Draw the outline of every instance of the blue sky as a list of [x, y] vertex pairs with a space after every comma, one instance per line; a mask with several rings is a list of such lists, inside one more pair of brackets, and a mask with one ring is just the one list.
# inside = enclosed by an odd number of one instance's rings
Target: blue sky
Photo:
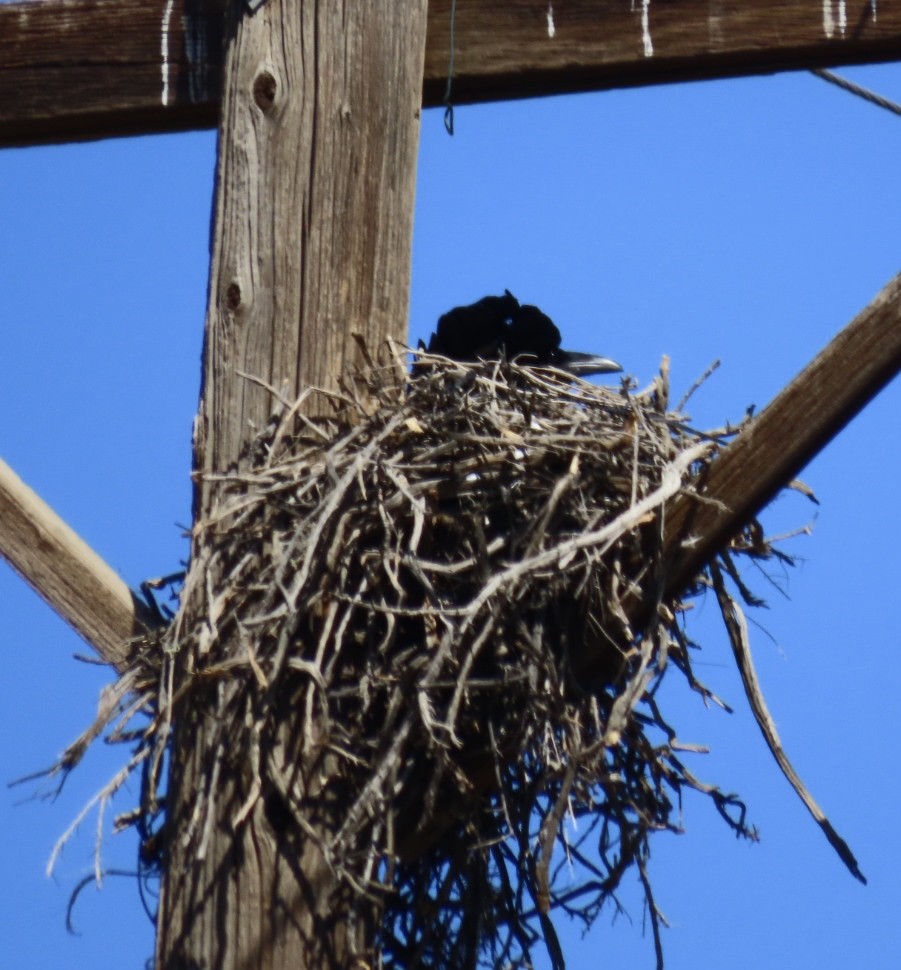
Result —
[[[424, 114], [414, 241], [411, 340], [427, 336], [440, 312], [505, 288], [554, 316], [570, 347], [614, 356], [644, 385], [669, 354], [675, 398], [716, 358], [723, 364], [691, 402], [696, 425], [715, 425], [768, 401], [901, 267], [901, 119], [802, 73], [457, 109], [455, 137], [446, 136], [439, 111]], [[754, 615], [754, 659], [786, 749], [811, 790], [856, 854], [871, 884], [863, 888], [845, 871], [774, 765], [749, 713], [711, 602], [701, 608], [689, 629], [705, 646], [697, 672], [737, 709], [731, 717], [670, 691], [669, 711], [682, 739], [713, 749], [691, 763], [695, 773], [743, 795], [763, 838], [759, 845], [739, 844], [700, 798], [685, 800], [683, 836], [659, 836], [650, 866], [659, 904], [673, 925], [663, 936], [668, 967], [891, 967], [901, 947], [897, 869], [901, 859], [897, 691], [901, 683], [899, 460], [901, 387], [896, 380], [802, 475], [823, 502], [818, 510], [797, 495], [780, 498], [763, 518], [771, 533], [813, 523], [813, 534], [787, 546], [803, 560], [794, 571], [749, 577], [771, 607]], [[190, 428], [198, 394], [215, 138], [208, 132], [0, 152], [0, 265], [4, 302], [0, 372], [0, 455], [132, 584], [176, 568], [186, 550], [180, 527], [189, 521]], [[70, 890], [91, 868], [95, 818], [66, 850], [52, 881], [43, 872], [53, 844], [86, 800], [119, 765], [122, 752], [98, 748], [55, 801], [29, 800], [36, 787], [0, 789], [0, 845], [8, 872], [0, 887], [0, 928], [10, 965], [47, 968], [139, 969], [152, 952], [152, 932], [130, 880], [113, 878], [84, 892], [73, 914], [80, 936], [68, 936], [64, 923]], [[0, 565], [0, 655], [3, 659], [0, 774], [4, 783], [47, 765], [88, 722], [108, 673], [71, 659], [87, 649], [6, 566]], [[573, 970], [621, 964], [652, 968], [653, 950], [633, 885], [622, 894], [632, 920], [602, 917], [586, 939], [562, 923]], [[843, 72], [901, 102], [901, 64]], [[126, 836], [108, 836], [104, 851], [108, 866], [133, 867], [135, 844]], [[116, 807], [130, 809], [134, 792], [125, 792]]]

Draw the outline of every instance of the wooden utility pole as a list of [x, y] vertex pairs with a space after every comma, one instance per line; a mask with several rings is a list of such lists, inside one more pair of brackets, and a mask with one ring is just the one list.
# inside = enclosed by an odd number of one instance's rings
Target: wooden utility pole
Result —
[[[228, 469], [255, 430], [264, 426], [274, 404], [271, 394], [240, 375], [249, 373], [294, 397], [309, 386], [335, 387], [338, 376], [355, 363], [354, 331], [365, 333], [371, 347], [406, 336], [412, 224], [426, 13], [426, 0], [384, 4], [353, 0], [340, 4], [290, 0], [270, 0], [252, 17], [241, 0], [233, 0], [228, 11], [223, 109], [220, 122], [214, 248], [205, 344], [202, 400], [195, 432], [195, 468], [200, 474]], [[235, 817], [248, 796], [239, 778], [221, 777], [201, 856], [185, 834], [197, 821], [190, 816], [191, 798], [205, 771], [209, 724], [189, 709], [175, 726], [169, 794], [166, 854], [158, 923], [157, 964], [159, 970], [351, 966], [348, 898], [336, 898], [336, 881], [310, 833], [301, 848], [286, 846], [262, 797], [240, 824]], [[199, 479], [195, 505], [198, 520], [216, 506], [216, 486]], [[312, 829], [328, 827], [328, 811], [308, 820]]]
[[[308, 386], [330, 386], [355, 360], [354, 330], [364, 333], [371, 348], [406, 333], [413, 199], [420, 106], [439, 104], [444, 96], [452, 33], [450, 0], [392, 2], [267, 0], [253, 14], [244, 0], [48, 0], [0, 6], [0, 146], [210, 127], [220, 118], [215, 242], [205, 340], [203, 395], [195, 435], [195, 467], [201, 474], [228, 469], [253, 431], [265, 424], [273, 402], [268, 392], [239, 375], [250, 374], [291, 396]], [[457, 0], [453, 99], [459, 103], [897, 58], [901, 45], [901, 9], [858, 3], [845, 23], [831, 16], [834, 5], [800, 0], [738, 4], [701, 2], [632, 4], [624, 0], [581, 0], [574, 2]], [[235, 816], [246, 803], [239, 779], [223, 779], [208, 823], [187, 817], [184, 797], [203, 777], [206, 723], [189, 711], [175, 726], [168, 811], [171, 824], [160, 907], [157, 966], [162, 970], [201, 966], [232, 969], [351, 966], [345, 909], [334, 903], [335, 882], [311, 837], [299, 852], [286, 853], [262, 798], [240, 822]], [[106, 658], [122, 660], [116, 646], [131, 629], [130, 603], [121, 586], [104, 586], [101, 563], [99, 590], [109, 589], [110, 613], [80, 630]], [[901, 288], [895, 282], [874, 312], [880, 325], [898, 320]], [[889, 373], [879, 348], [871, 380], [847, 406], [856, 409]], [[194, 503], [198, 521], [216, 505], [216, 488], [201, 478]], [[32, 519], [39, 514], [13, 479], [7, 481], [16, 516]], [[44, 563], [29, 579], [65, 606], [69, 588], [43, 578]], [[195, 824], [207, 824], [200, 858], [182, 836]], [[84, 552], [63, 532], [64, 546]], [[327, 810], [311, 824], [328, 826]], [[823, 444], [825, 430], [804, 454]], [[755, 451], [754, 467], [768, 463]]]

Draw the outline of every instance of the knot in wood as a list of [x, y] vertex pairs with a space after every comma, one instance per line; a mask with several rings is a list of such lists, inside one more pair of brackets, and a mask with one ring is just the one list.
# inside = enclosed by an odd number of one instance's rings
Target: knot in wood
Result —
[[254, 102], [264, 115], [270, 114], [274, 106], [277, 89], [277, 81], [270, 72], [263, 70], [256, 76], [253, 86], [253, 94]]
[[242, 301], [242, 291], [238, 281], [232, 281], [228, 286], [226, 292], [226, 306], [229, 312], [234, 313], [239, 309]]

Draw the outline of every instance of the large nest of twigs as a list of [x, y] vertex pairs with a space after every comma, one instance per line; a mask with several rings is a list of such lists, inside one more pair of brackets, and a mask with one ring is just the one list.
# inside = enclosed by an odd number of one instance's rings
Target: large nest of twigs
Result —
[[[262, 802], [276, 823], [317, 841], [340, 881], [376, 904], [381, 912], [374, 964], [386, 967], [522, 966], [542, 940], [556, 966], [562, 962], [551, 916], [558, 911], [590, 923], [606, 904], [618, 907], [617, 887], [631, 869], [642, 883], [659, 954], [658, 916], [646, 870], [650, 833], [678, 828], [678, 805], [684, 788], [708, 795], [734, 831], [752, 838], [740, 801], [694, 778], [655, 697], [668, 672], [696, 691], [680, 601], [711, 581], [707, 572], [679, 597], [667, 597], [661, 510], [679, 490], [689, 490], [724, 438], [694, 432], [668, 409], [665, 377], [643, 393], [594, 386], [556, 372], [495, 363], [459, 364], [424, 356], [411, 377], [376, 368], [330, 400], [332, 415], [310, 420], [286, 402], [235, 472], [221, 476], [216, 509], [197, 529], [182, 610], [159, 645], [147, 644], [137, 661], [144, 707], [154, 715], [133, 762], [145, 766], [141, 809], [135, 817], [146, 835], [155, 829], [168, 725], [188, 710], [212, 732], [204, 784], [195, 790], [192, 837], [202, 855], [219, 784], [239, 778], [240, 806], [232, 819], [237, 826]], [[731, 552], [766, 557], [772, 551], [756, 531], [753, 541], [734, 540]]]

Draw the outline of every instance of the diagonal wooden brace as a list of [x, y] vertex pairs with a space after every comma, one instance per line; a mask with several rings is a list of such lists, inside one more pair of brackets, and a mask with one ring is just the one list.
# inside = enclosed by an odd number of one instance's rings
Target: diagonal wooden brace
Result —
[[28, 584], [110, 664], [123, 668], [129, 654], [129, 639], [142, 633], [142, 620], [148, 612], [117, 573], [105, 562], [33, 491], [4, 462], [0, 461], [0, 553]]

